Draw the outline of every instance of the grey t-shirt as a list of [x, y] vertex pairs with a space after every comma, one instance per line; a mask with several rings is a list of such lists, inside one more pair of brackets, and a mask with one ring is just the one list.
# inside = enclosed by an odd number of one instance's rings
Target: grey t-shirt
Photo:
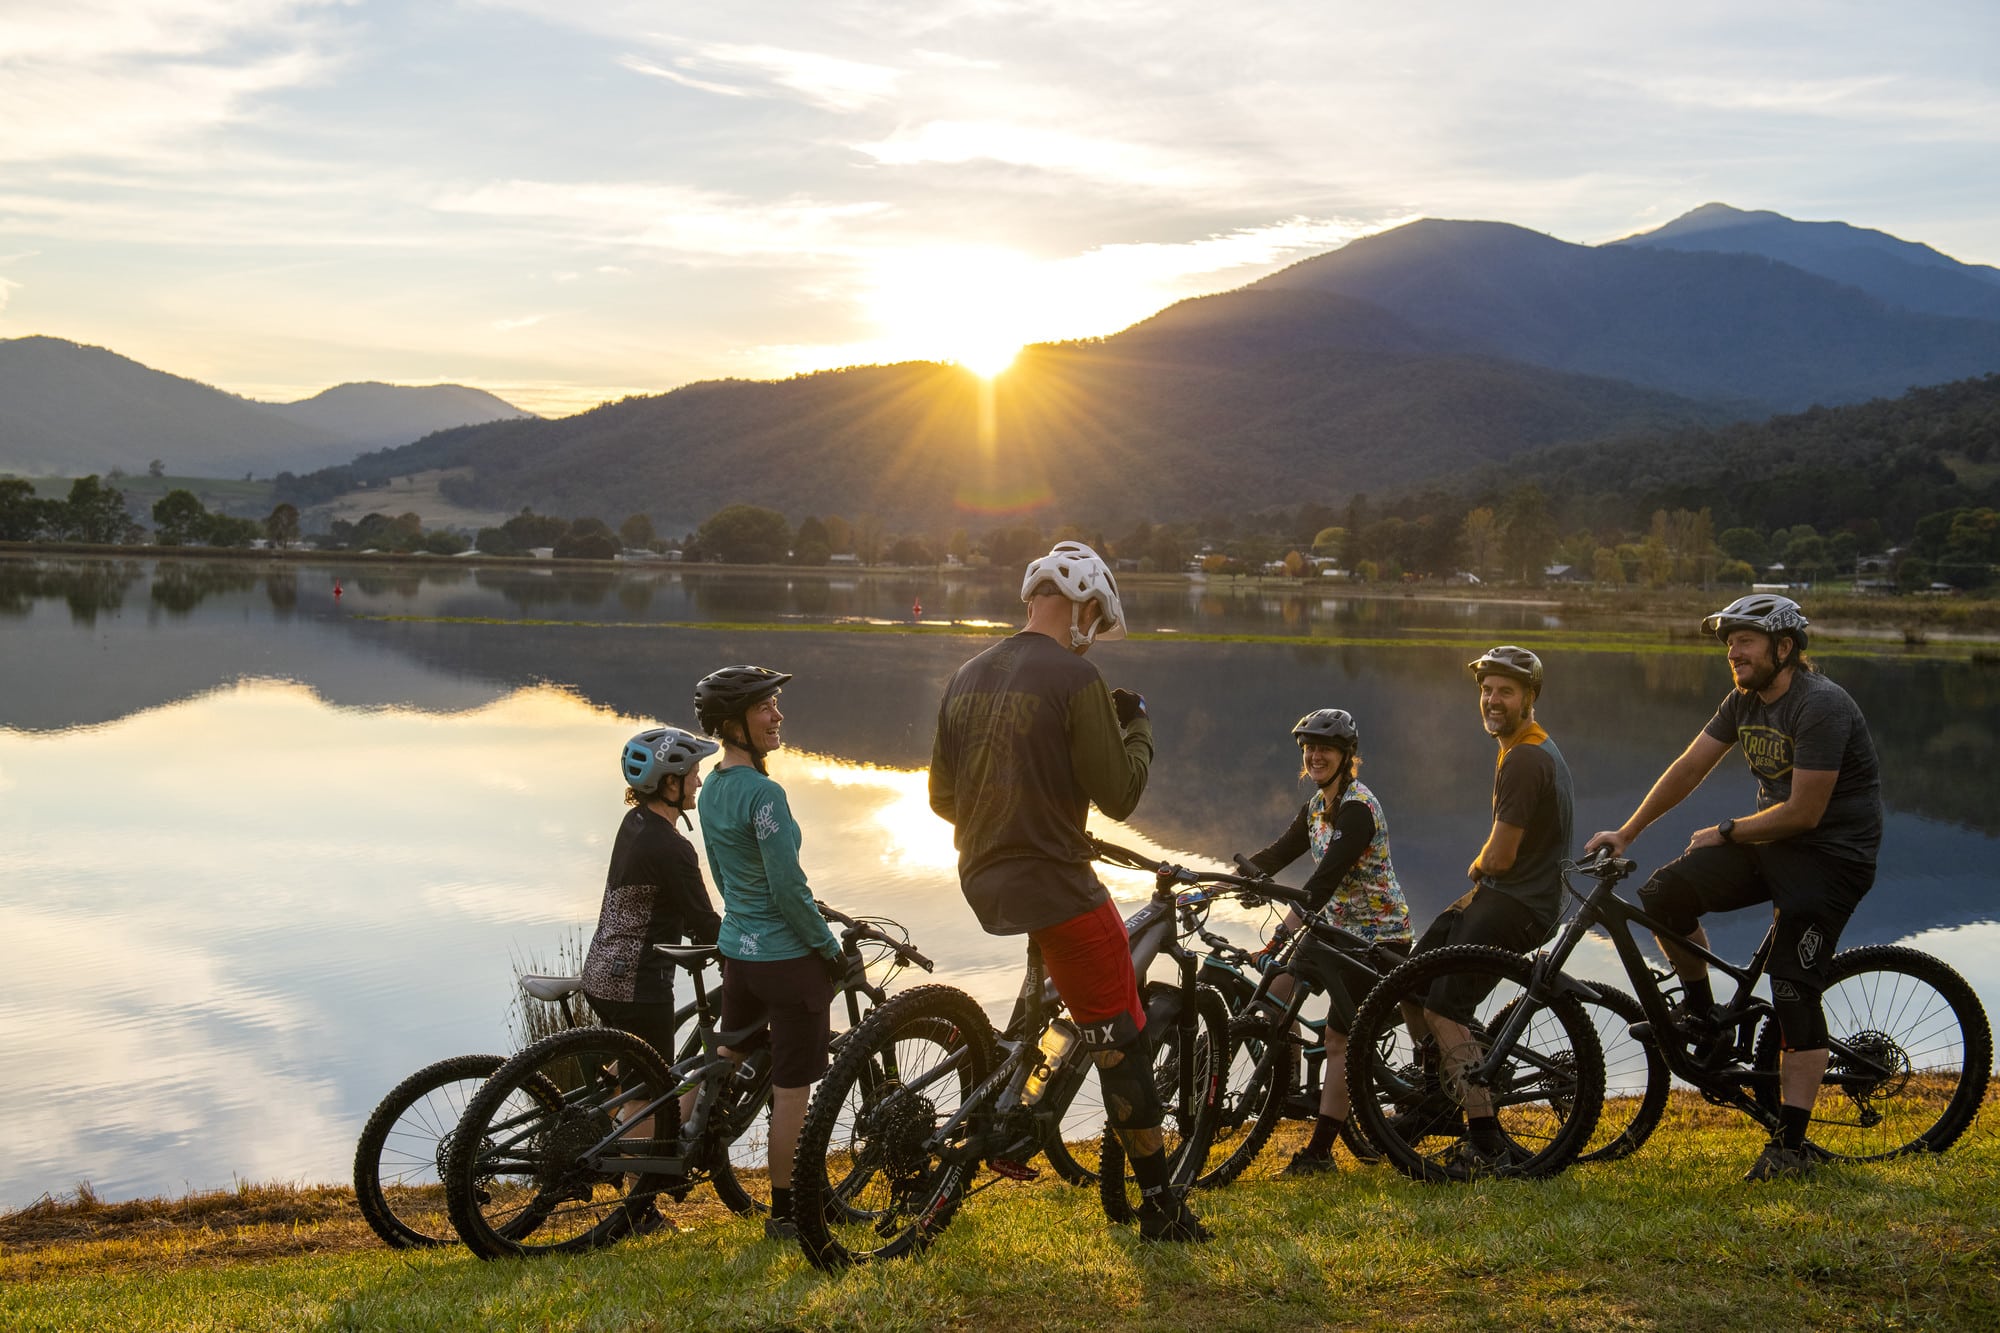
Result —
[[1789, 690], [1774, 703], [1766, 704], [1754, 693], [1733, 689], [1704, 730], [1723, 744], [1739, 744], [1759, 785], [1758, 810], [1762, 811], [1789, 798], [1794, 770], [1833, 771], [1837, 774], [1831, 798], [1818, 826], [1791, 840], [1831, 855], [1874, 863], [1883, 829], [1877, 758], [1864, 717], [1852, 698], [1839, 686], [1817, 672], [1796, 672]]

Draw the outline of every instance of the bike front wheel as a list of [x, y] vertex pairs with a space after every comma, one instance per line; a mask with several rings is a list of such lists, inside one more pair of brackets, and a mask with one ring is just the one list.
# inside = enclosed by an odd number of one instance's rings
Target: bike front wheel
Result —
[[794, 1157], [794, 1215], [802, 1248], [812, 1264], [828, 1270], [916, 1253], [949, 1224], [979, 1163], [972, 1148], [973, 1124], [964, 1121], [948, 1137], [942, 1130], [993, 1071], [995, 1048], [990, 1022], [972, 998], [950, 986], [926, 985], [903, 992], [872, 1012], [847, 1041], [811, 1100]]
[[[1527, 999], [1532, 961], [1501, 949], [1461, 944], [1423, 953], [1389, 973], [1369, 993], [1357, 1013], [1349, 1043], [1347, 1068], [1352, 1112], [1370, 1142], [1413, 1179], [1458, 1182], [1488, 1176], [1535, 1178], [1558, 1174], [1584, 1149], [1599, 1116], [1604, 1086], [1603, 1054], [1594, 1025], [1575, 994], [1560, 993], [1541, 1003]], [[1499, 1148], [1471, 1139], [1466, 1111], [1484, 1102], [1499, 1123]], [[1493, 1060], [1495, 1038], [1505, 1038], [1502, 1022], [1516, 1031], [1496, 1065]]]
[[[1913, 1152], [1941, 1152], [1950, 1147], [1971, 1123], [1984, 1097], [1992, 1061], [1991, 1033], [1983, 1006], [1960, 974], [1939, 959], [1904, 946], [1869, 946], [1841, 952], [1831, 961], [1822, 1002], [1831, 1051], [1807, 1131], [1810, 1142], [1836, 1160], [1871, 1161]], [[1779, 1068], [1782, 1042], [1776, 1021], [1767, 1021], [1758, 1038], [1753, 1060], [1758, 1071], [1773, 1075]], [[1776, 1078], [1759, 1080], [1759, 1102], [1775, 1111], [1780, 1099]]]
[[361, 1213], [373, 1231], [391, 1248], [423, 1248], [457, 1242], [446, 1205], [442, 1176], [452, 1134], [471, 1096], [506, 1060], [502, 1055], [470, 1054], [439, 1061], [407, 1077], [385, 1096], [368, 1118], [357, 1142], [354, 1164], [354, 1190]]
[[593, 1150], [615, 1135], [627, 1139], [623, 1155], [656, 1159], [678, 1152], [678, 1104], [670, 1096], [654, 1111], [646, 1146], [630, 1141], [648, 1127], [636, 1121], [639, 1108], [676, 1086], [660, 1055], [639, 1038], [618, 1030], [593, 1027], [562, 1031], [541, 1039], [505, 1063], [471, 1099], [454, 1132], [444, 1181], [451, 1220], [465, 1243], [482, 1258], [574, 1252], [610, 1243], [651, 1218], [654, 1196], [674, 1178], [623, 1170], [618, 1151], [593, 1158]]
[[1255, 1163], [1285, 1113], [1287, 1102], [1299, 1082], [1300, 1048], [1291, 1033], [1272, 1032], [1272, 1020], [1261, 1014], [1248, 1012], [1237, 1015], [1231, 1024], [1229, 1053], [1204, 1168], [1194, 1181], [1199, 1188], [1219, 1188], [1237, 1180]]
[[[1148, 1029], [1158, 1024], [1153, 1073], [1163, 1110], [1162, 1130], [1170, 1184], [1180, 1187], [1194, 1183], [1204, 1169], [1229, 1050], [1229, 1017], [1227, 1003], [1218, 991], [1203, 985], [1194, 989], [1194, 1023], [1183, 1025], [1179, 1019], [1186, 995], [1178, 988], [1155, 982], [1147, 987]], [[1107, 1125], [1100, 1143], [1099, 1189], [1102, 1204], [1109, 1220], [1122, 1224], [1133, 1219], [1140, 1201], [1137, 1184], [1126, 1175], [1126, 1153], [1113, 1150], [1119, 1140]]]

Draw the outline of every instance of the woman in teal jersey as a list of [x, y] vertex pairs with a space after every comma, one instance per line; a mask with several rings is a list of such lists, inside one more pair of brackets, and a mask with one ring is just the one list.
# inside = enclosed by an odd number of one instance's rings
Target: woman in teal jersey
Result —
[[790, 1204], [792, 1159], [812, 1087], [826, 1072], [832, 1000], [850, 963], [818, 910], [798, 857], [802, 836], [783, 788], [769, 776], [764, 759], [782, 744], [777, 696], [791, 676], [759, 666], [732, 666], [711, 673], [696, 685], [696, 711], [704, 731], [722, 741], [722, 758], [708, 778], [699, 812], [708, 860], [725, 906], [717, 942], [724, 961], [721, 1026], [728, 1031], [768, 1018], [773, 1091], [769, 1165], [773, 1201], [765, 1235], [776, 1240], [796, 1237]]

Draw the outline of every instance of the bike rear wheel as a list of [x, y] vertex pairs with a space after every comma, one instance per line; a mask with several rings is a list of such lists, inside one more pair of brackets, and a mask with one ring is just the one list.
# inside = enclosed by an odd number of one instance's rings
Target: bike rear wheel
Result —
[[470, 1097], [506, 1060], [502, 1055], [470, 1054], [439, 1061], [407, 1077], [386, 1095], [369, 1117], [358, 1139], [354, 1163], [354, 1188], [359, 1209], [372, 1230], [391, 1248], [422, 1248], [458, 1242], [449, 1217], [441, 1178], [452, 1135]]
[[[1154, 1053], [1154, 1081], [1164, 1108], [1162, 1130], [1170, 1182], [1176, 1186], [1192, 1185], [1205, 1165], [1228, 1052], [1229, 1009], [1220, 992], [1202, 985], [1194, 990], [1195, 1022], [1185, 1028], [1178, 1021], [1185, 995], [1178, 988], [1153, 982], [1147, 990], [1148, 1027], [1160, 1026]], [[1118, 1224], [1133, 1220], [1140, 1201], [1137, 1184], [1126, 1173], [1126, 1154], [1112, 1150], [1118, 1139], [1107, 1125], [1100, 1141], [1099, 1194], [1108, 1219]], [[1188, 1094], [1181, 1095], [1182, 1068], [1192, 1069]]]
[[828, 1270], [920, 1252], [949, 1223], [979, 1163], [971, 1154], [968, 1123], [950, 1143], [938, 1140], [938, 1132], [994, 1070], [995, 1044], [990, 1024], [975, 1000], [953, 987], [929, 984], [901, 993], [871, 1013], [849, 1038], [810, 1102], [794, 1160], [794, 1213], [802, 1249], [811, 1263]]
[[[1524, 1004], [1533, 963], [1522, 956], [1485, 946], [1461, 945], [1426, 952], [1396, 968], [1371, 990], [1357, 1013], [1349, 1044], [1348, 1075], [1352, 1112], [1371, 1143], [1413, 1179], [1459, 1182], [1485, 1176], [1533, 1178], [1558, 1174], [1584, 1149], [1600, 1112], [1604, 1083], [1603, 1056], [1594, 1025], [1575, 994], [1562, 993], [1530, 1007], [1525, 1025], [1485, 1087], [1505, 1145], [1499, 1154], [1483, 1151], [1469, 1139], [1464, 1106], [1470, 1089], [1464, 1071], [1488, 1058], [1491, 1040], [1513, 1008]], [[1442, 1051], [1411, 1040], [1405, 1012], [1421, 1015], [1432, 998], [1460, 1015], [1470, 1045]]]
[[1645, 1013], [1635, 998], [1607, 982], [1585, 981], [1599, 998], [1584, 1001], [1584, 1009], [1593, 1021], [1604, 1056], [1605, 1081], [1602, 1107], [1595, 1128], [1575, 1161], [1580, 1164], [1616, 1161], [1632, 1155], [1646, 1142], [1662, 1118], [1671, 1089], [1672, 1074], [1657, 1043], [1637, 1039], [1630, 1034], [1631, 1025], [1644, 1021]]
[[[1978, 1112], [1991, 1073], [1991, 1033], [1983, 1006], [1959, 973], [1937, 958], [1903, 946], [1869, 946], [1841, 952], [1830, 962], [1822, 1004], [1832, 1049], [1807, 1131], [1810, 1142], [1836, 1160], [1874, 1161], [1912, 1152], [1943, 1152], [1959, 1138]], [[1758, 1070], [1768, 1073], [1778, 1070], [1782, 1040], [1775, 1021], [1767, 1021], [1758, 1038], [1753, 1060]], [[1774, 1110], [1780, 1101], [1775, 1079], [1759, 1081], [1759, 1102]]]
[[[575, 1252], [614, 1242], [650, 1215], [653, 1199], [668, 1177], [623, 1171], [615, 1155], [593, 1164], [584, 1155], [623, 1126], [629, 1136], [637, 1107], [675, 1086], [669, 1069], [648, 1044], [627, 1033], [609, 1028], [582, 1028], [550, 1034], [506, 1062], [471, 1099], [454, 1133], [445, 1178], [447, 1205], [460, 1238], [481, 1258]], [[677, 1104], [670, 1098], [653, 1113], [652, 1138], [667, 1145], [646, 1155], [670, 1156], [678, 1130]]]

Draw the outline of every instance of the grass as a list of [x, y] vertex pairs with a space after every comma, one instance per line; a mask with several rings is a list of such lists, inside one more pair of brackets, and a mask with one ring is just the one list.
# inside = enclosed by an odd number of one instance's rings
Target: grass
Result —
[[1761, 1141], [1743, 1118], [1678, 1097], [1656, 1137], [1628, 1162], [1574, 1169], [1552, 1182], [1419, 1187], [1381, 1166], [1304, 1183], [1247, 1182], [1201, 1200], [1219, 1239], [1200, 1249], [1151, 1248], [1104, 1223], [1093, 1193], [1053, 1182], [1000, 1186], [974, 1197], [925, 1258], [827, 1276], [710, 1202], [690, 1201], [678, 1234], [639, 1239], [593, 1255], [485, 1264], [456, 1249], [394, 1253], [377, 1246], [340, 1191], [260, 1186], [149, 1204], [109, 1205], [85, 1195], [0, 1219], [0, 1325], [12, 1329], [577, 1329], [787, 1328], [892, 1330], [945, 1328], [1204, 1329], [1416, 1326], [1459, 1329], [1990, 1328], [2000, 1325], [2000, 1118], [1994, 1102], [1950, 1156], [1827, 1169], [1809, 1182], [1748, 1186], [1737, 1179]]

